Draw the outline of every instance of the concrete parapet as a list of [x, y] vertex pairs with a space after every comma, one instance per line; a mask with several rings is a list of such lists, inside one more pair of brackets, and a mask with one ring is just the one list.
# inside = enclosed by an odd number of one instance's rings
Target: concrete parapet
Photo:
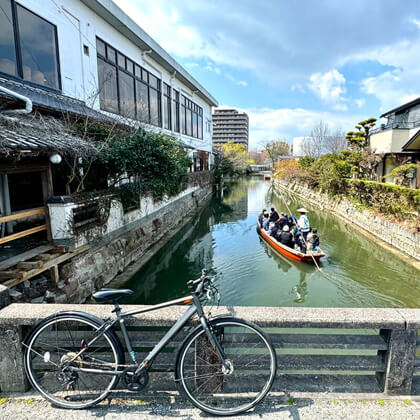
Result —
[[[360, 392], [384, 392], [388, 394], [407, 395], [419, 389], [412, 381], [420, 378], [414, 374], [420, 371], [420, 357], [415, 355], [420, 348], [418, 329], [420, 325], [420, 309], [347, 308], [221, 307], [212, 311], [213, 316], [229, 314], [252, 322], [264, 328], [269, 335], [277, 352], [279, 380], [275, 382], [273, 390], [279, 391]], [[37, 322], [54, 313], [66, 310], [84, 311], [103, 319], [111, 317], [112, 305], [12, 304], [0, 310], [0, 339], [2, 343], [0, 350], [0, 392], [23, 391], [27, 386], [23, 364], [23, 350], [20, 344], [23, 338]], [[127, 318], [127, 325], [135, 328], [130, 328], [130, 336], [136, 343], [147, 343], [147, 348], [138, 349], [137, 357], [140, 361], [163, 335], [162, 327], [172, 326], [186, 310], [186, 306], [176, 306]], [[181, 331], [168, 345], [166, 351], [158, 356], [153, 365], [150, 386], [157, 390], [175, 390], [172, 374], [168, 373], [174, 367], [176, 351], [189, 331]], [[146, 308], [141, 305], [122, 305], [123, 312]], [[191, 325], [198, 324], [198, 319], [192, 319]]]
[[9, 289], [6, 287], [2, 285], [0, 285], [0, 309], [10, 304], [10, 298]]

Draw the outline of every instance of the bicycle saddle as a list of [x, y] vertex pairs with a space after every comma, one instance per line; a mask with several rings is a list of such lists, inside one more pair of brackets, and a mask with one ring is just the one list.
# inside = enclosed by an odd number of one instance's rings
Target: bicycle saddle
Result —
[[116, 301], [125, 296], [128, 296], [134, 294], [133, 290], [127, 289], [117, 289], [103, 288], [96, 292], [92, 295], [93, 299], [98, 302], [112, 301]]

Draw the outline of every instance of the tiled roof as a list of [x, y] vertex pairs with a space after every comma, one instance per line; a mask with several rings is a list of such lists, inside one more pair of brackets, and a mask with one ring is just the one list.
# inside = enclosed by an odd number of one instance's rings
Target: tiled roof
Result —
[[4, 156], [28, 154], [49, 154], [55, 152], [65, 155], [90, 156], [98, 152], [94, 143], [80, 137], [70, 134], [68, 130], [61, 121], [52, 117], [47, 117], [35, 114], [21, 115], [17, 117], [8, 117], [0, 116], [0, 155]]
[[[80, 116], [86, 116], [93, 119], [106, 120], [112, 120], [103, 114], [89, 107], [82, 101], [60, 94], [60, 93], [36, 87], [29, 84], [2, 77], [0, 77], [0, 85], [24, 96], [28, 97], [36, 108], [63, 113], [68, 113]], [[0, 97], [2, 97], [10, 99], [11, 97], [0, 91]]]

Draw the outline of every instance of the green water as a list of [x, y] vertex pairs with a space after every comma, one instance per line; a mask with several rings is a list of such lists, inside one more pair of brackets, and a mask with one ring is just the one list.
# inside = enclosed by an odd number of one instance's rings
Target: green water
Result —
[[[269, 306], [352, 307], [420, 307], [420, 272], [354, 229], [347, 223], [331, 214], [321, 211], [303, 200], [298, 201], [290, 196], [276, 195], [270, 183], [258, 178], [241, 180], [226, 187], [222, 198], [214, 198], [201, 214], [185, 227], [138, 272], [123, 286], [135, 290], [135, 296], [125, 303], [153, 304], [187, 294], [186, 282], [199, 276], [202, 267], [208, 268], [214, 276], [222, 297], [221, 305]], [[312, 226], [318, 228], [322, 248], [327, 255], [319, 263], [327, 277], [318, 272], [313, 264], [295, 262], [277, 255], [256, 234], [256, 217], [263, 207], [270, 207], [272, 202], [279, 212], [287, 212], [284, 198], [293, 212], [303, 205], [310, 210], [309, 217]]]

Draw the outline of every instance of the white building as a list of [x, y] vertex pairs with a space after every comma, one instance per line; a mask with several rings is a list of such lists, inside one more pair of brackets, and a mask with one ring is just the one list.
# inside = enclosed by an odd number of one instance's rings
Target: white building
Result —
[[293, 147], [292, 154], [293, 156], [298, 157], [302, 156], [304, 155], [303, 150], [303, 143], [305, 139], [304, 135], [303, 137], [295, 137], [293, 138], [293, 142], [292, 149]]
[[31, 98], [36, 106], [38, 96], [46, 92], [55, 102], [58, 96], [67, 96], [96, 110], [112, 116], [124, 116], [133, 121], [140, 121], [155, 129], [179, 138], [196, 159], [196, 168], [208, 167], [208, 158], [212, 148], [212, 107], [218, 103], [209, 92], [184, 69], [128, 16], [110, 0], [0, 0], [0, 84], [23, 94], [31, 92]]

